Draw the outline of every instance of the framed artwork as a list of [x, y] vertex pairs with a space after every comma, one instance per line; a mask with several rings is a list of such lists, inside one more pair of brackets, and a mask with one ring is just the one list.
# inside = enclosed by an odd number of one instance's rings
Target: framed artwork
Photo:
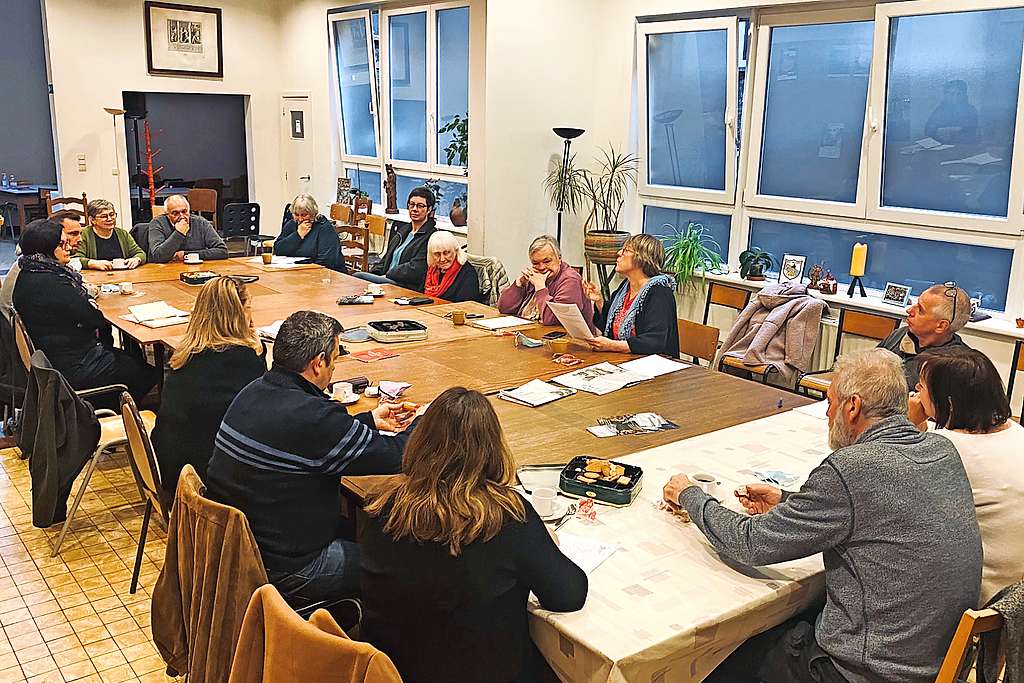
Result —
[[799, 255], [785, 254], [782, 260], [779, 271], [779, 283], [786, 283], [792, 282], [798, 284], [802, 282], [806, 261], [806, 256]]
[[144, 12], [148, 73], [156, 75], [173, 75], [223, 77], [222, 22], [222, 9], [175, 4], [148, 0], [144, 4]]
[[906, 307], [909, 303], [911, 291], [911, 286], [891, 282], [887, 282], [884, 291], [882, 299], [883, 303], [901, 307]]

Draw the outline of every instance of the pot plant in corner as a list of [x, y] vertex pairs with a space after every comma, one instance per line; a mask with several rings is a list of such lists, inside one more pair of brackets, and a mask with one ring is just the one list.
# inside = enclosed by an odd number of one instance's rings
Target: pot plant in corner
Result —
[[681, 292], [688, 287], [696, 284], [696, 278], [703, 280], [707, 271], [720, 269], [722, 264], [720, 252], [721, 248], [703, 225], [690, 221], [685, 231], [680, 231], [670, 224], [663, 226], [673, 229], [674, 235], [665, 242], [665, 271], [673, 274]]
[[760, 281], [765, 280], [765, 271], [771, 269], [775, 263], [770, 253], [766, 252], [755, 246], [741, 253], [739, 258], [740, 262], [740, 274], [742, 278], [753, 281]]
[[638, 158], [631, 153], [620, 153], [611, 146], [602, 151], [602, 158], [598, 159], [599, 171], [583, 170], [579, 177], [584, 207], [589, 209], [584, 225], [585, 234], [584, 251], [590, 262], [597, 264], [614, 264], [618, 253], [630, 233], [618, 229], [619, 218], [631, 185], [636, 186], [638, 171]]

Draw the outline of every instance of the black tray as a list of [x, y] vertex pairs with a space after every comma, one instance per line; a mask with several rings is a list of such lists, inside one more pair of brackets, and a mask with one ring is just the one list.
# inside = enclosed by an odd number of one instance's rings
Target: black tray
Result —
[[580, 455], [573, 458], [563, 469], [560, 476], [560, 490], [566, 495], [583, 498], [590, 498], [598, 502], [610, 505], [622, 507], [630, 505], [639, 493], [642, 487], [643, 470], [637, 466], [615, 461], [609, 461], [625, 468], [625, 476], [630, 477], [631, 481], [626, 485], [615, 482], [595, 481], [586, 483], [580, 482], [576, 478], [585, 468], [587, 462], [595, 456]]

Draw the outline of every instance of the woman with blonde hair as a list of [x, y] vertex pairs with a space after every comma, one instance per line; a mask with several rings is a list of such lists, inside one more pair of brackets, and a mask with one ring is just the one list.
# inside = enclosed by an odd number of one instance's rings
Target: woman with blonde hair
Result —
[[551, 676], [529, 636], [526, 605], [531, 590], [545, 610], [574, 611], [582, 608], [587, 596], [587, 576], [561, 552], [535, 511], [514, 488], [515, 466], [493, 407], [481, 393], [456, 386], [442, 393], [427, 409], [409, 439], [404, 452], [402, 472], [367, 506], [368, 521], [362, 533], [363, 636], [390, 655], [406, 683], [443, 681], [511, 683], [541, 681]]
[[239, 391], [266, 371], [265, 349], [256, 332], [252, 320], [250, 295], [244, 283], [232, 277], [217, 277], [203, 285], [199, 292], [184, 336], [169, 362], [171, 370], [164, 383], [161, 405], [152, 437], [165, 491], [172, 499], [181, 469], [187, 463], [193, 465], [201, 478], [205, 477], [216, 434], [227, 408]]

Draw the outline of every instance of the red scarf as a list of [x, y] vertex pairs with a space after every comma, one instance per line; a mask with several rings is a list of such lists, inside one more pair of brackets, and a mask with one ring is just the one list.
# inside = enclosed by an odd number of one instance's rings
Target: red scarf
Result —
[[424, 293], [426, 296], [443, 298], [442, 296], [453, 283], [460, 269], [461, 265], [457, 258], [442, 277], [439, 270], [436, 265], [429, 267], [425, 279]]

